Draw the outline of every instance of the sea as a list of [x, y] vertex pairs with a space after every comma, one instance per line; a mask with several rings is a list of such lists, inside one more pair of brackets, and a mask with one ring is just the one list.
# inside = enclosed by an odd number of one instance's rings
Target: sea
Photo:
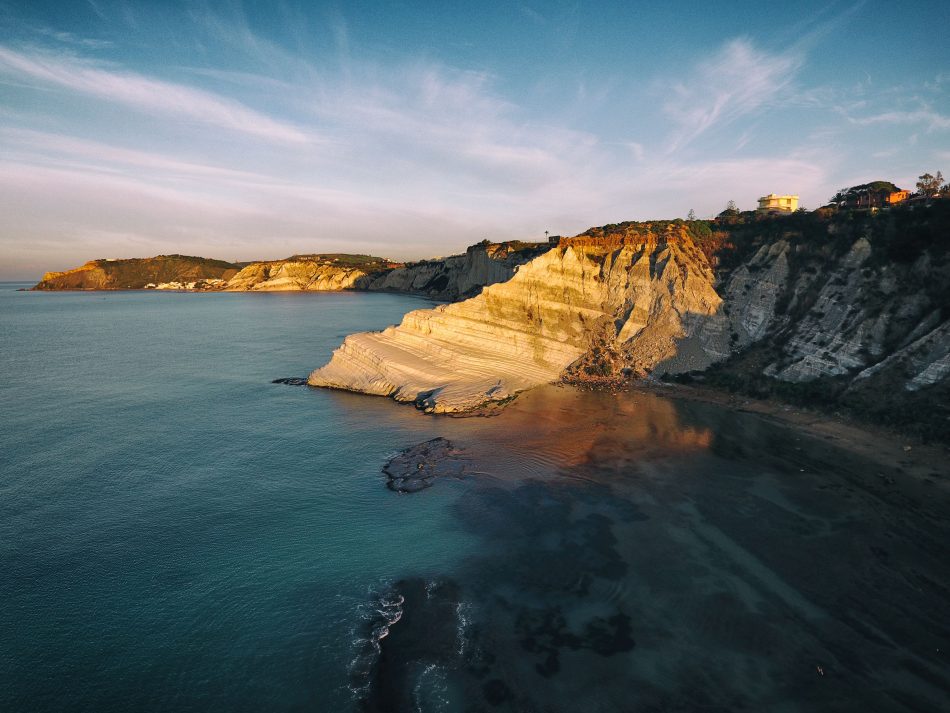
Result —
[[[754, 414], [656, 393], [605, 393], [549, 385], [530, 392], [493, 417], [460, 418], [428, 415], [388, 399], [271, 382], [284, 377], [307, 377], [351, 332], [382, 329], [430, 302], [397, 293], [28, 292], [22, 282], [0, 285], [0, 711], [751, 711], [950, 710], [947, 489], [914, 481], [829, 441]], [[466, 464], [463, 477], [441, 477], [420, 493], [390, 491], [381, 466], [404, 449], [436, 437], [448, 438]]]

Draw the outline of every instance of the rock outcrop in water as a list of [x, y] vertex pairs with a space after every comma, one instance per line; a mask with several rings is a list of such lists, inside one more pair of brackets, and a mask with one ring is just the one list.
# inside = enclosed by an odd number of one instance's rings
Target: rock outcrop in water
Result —
[[469, 462], [465, 452], [455, 447], [452, 441], [439, 437], [407, 448], [391, 459], [383, 466], [382, 471], [388, 478], [388, 487], [392, 490], [403, 493], [417, 492], [431, 486], [434, 480], [445, 477], [462, 478], [469, 470]]
[[509, 281], [485, 287], [479, 296], [454, 304], [408, 313], [401, 324], [381, 332], [350, 335], [327, 365], [310, 374], [310, 384], [390, 396], [435, 413], [466, 411], [506, 401], [526, 388], [557, 379], [567, 367], [588, 353], [596, 356], [607, 350], [617, 351], [624, 368], [639, 372], [676, 372], [706, 367], [711, 359], [691, 338], [704, 321], [717, 312], [722, 301], [713, 289], [714, 277], [704, 256], [682, 226], [649, 223], [645, 227], [601, 236], [586, 235], [566, 241], [520, 267]]
[[460, 255], [403, 265], [365, 255], [304, 255], [276, 261], [241, 264], [176, 255], [136, 260], [96, 260], [74, 270], [47, 274], [34, 290], [147, 288], [249, 291], [290, 290], [361, 290], [406, 292], [458, 303], [409, 313], [400, 325], [380, 333], [352, 335], [310, 379], [310, 384], [390, 396], [433, 412], [465, 412], [506, 402], [524, 389], [553, 379], [610, 385], [646, 375], [693, 378], [755, 396], [775, 396], [798, 403], [843, 407], [893, 426], [926, 422], [924, 434], [950, 439], [950, 201], [894, 208], [879, 214], [857, 211], [799, 213], [785, 216], [731, 215], [719, 221], [628, 223], [597, 228], [553, 246], [546, 243], [479, 243]]

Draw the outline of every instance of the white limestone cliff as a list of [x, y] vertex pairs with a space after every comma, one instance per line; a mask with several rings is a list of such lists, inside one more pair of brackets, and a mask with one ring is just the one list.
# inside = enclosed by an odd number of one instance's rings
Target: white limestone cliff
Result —
[[713, 288], [714, 277], [704, 257], [683, 230], [661, 234], [630, 235], [605, 239], [572, 239], [521, 266], [510, 280], [485, 287], [479, 296], [454, 304], [408, 313], [401, 324], [381, 332], [350, 335], [327, 364], [310, 375], [309, 384], [393, 397], [436, 413], [465, 411], [507, 400], [526, 388], [557, 379], [567, 367], [591, 350], [615, 349], [630, 368], [643, 373], [650, 371], [673, 372], [704, 368], [712, 358], [693, 337], [720, 308], [721, 300]]
[[287, 260], [253, 263], [245, 267], [228, 281], [224, 289], [230, 291], [331, 291], [351, 289], [360, 278], [366, 277], [368, 273], [359, 267], [341, 266], [323, 261]]
[[[910, 393], [950, 379], [950, 335], [942, 308], [922, 289], [927, 282], [944, 280], [925, 254], [910, 266], [876, 258], [869, 240], [861, 237], [837, 255], [784, 239], [764, 242], [719, 281], [685, 228], [671, 224], [621, 224], [571, 238], [520, 266], [510, 266], [513, 277], [485, 287], [479, 296], [457, 303], [409, 313], [401, 324], [381, 332], [349, 335], [327, 364], [311, 373], [309, 384], [393, 397], [432, 412], [461, 412], [505, 401], [529, 387], [554, 380], [591, 381], [698, 371], [738, 355], [737, 373], [796, 383], [832, 378], [849, 380], [855, 390], [879, 388], [883, 377]], [[450, 275], [455, 290], [466, 284], [465, 271], [486, 282], [498, 277], [484, 264], [488, 257], [470, 252], [467, 259], [433, 265], [431, 274], [394, 271], [376, 282], [413, 292], [435, 275]], [[420, 283], [403, 282], [413, 273]]]

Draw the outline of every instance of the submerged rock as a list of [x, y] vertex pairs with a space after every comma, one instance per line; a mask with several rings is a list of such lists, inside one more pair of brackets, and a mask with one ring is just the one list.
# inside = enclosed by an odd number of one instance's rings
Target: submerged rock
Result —
[[286, 377], [282, 378], [273, 379], [271, 383], [278, 384], [282, 384], [296, 386], [302, 386], [307, 385], [307, 378], [297, 377]]
[[461, 478], [468, 472], [470, 463], [465, 452], [456, 448], [451, 441], [441, 437], [412, 446], [402, 451], [383, 466], [382, 470], [389, 478], [387, 485], [391, 489], [398, 492], [407, 493], [417, 492], [431, 486], [434, 479], [447, 476]]

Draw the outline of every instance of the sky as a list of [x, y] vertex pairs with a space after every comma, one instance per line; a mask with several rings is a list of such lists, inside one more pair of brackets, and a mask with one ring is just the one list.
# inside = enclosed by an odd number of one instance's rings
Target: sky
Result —
[[233, 260], [274, 259], [297, 253], [354, 252], [407, 260], [455, 253], [480, 240], [544, 240], [544, 233], [573, 235], [595, 225], [634, 220], [716, 215], [731, 200], [748, 210], [767, 192], [799, 194], [804, 208], [817, 208], [842, 187], [884, 178], [912, 190], [920, 173], [950, 172], [950, 55], [947, 51], [950, 3], [945, 2], [654, 3], [638, 2], [271, 2], [111, 2], [107, 0], [0, 2], [0, 279], [31, 279], [93, 259], [179, 253]]

